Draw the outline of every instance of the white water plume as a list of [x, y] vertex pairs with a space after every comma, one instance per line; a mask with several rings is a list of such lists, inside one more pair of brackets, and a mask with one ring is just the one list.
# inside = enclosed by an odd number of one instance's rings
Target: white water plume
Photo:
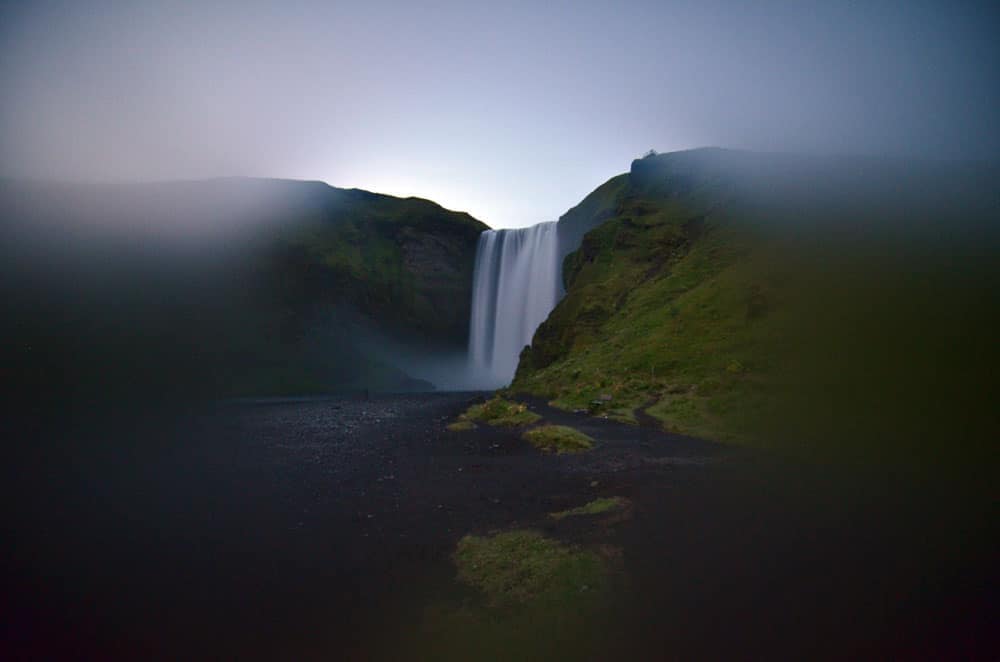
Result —
[[557, 223], [549, 222], [514, 230], [490, 230], [482, 233], [477, 248], [473, 285], [473, 297], [470, 326], [469, 360], [473, 376], [485, 387], [495, 387], [510, 383], [516, 370], [520, 351], [529, 344], [536, 329], [544, 321], [563, 293], [560, 278]]

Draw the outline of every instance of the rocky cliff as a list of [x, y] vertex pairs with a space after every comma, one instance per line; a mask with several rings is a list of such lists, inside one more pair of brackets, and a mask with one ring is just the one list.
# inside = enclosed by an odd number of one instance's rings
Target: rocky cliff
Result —
[[321, 213], [284, 228], [268, 256], [273, 275], [287, 287], [288, 302], [303, 310], [331, 304], [346, 304], [384, 331], [404, 339], [417, 339], [431, 346], [464, 348], [467, 342], [472, 276], [477, 238], [486, 226], [469, 215], [446, 210], [431, 201], [415, 198], [402, 199], [358, 190], [330, 189]]

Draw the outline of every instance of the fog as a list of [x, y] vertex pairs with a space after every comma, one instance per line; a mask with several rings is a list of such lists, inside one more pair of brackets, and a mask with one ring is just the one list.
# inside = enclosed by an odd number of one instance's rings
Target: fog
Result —
[[241, 175], [301, 178], [401, 195], [418, 195], [470, 213], [495, 227], [517, 227], [556, 217], [647, 148], [665, 151], [707, 145], [774, 151], [881, 154], [951, 159], [993, 159], [1000, 146], [994, 111], [1000, 106], [998, 12], [992, 3], [726, 1], [599, 3], [437, 3], [211, 2], [79, 2], [0, 3], [0, 175], [21, 178], [108, 180], [186, 179]]

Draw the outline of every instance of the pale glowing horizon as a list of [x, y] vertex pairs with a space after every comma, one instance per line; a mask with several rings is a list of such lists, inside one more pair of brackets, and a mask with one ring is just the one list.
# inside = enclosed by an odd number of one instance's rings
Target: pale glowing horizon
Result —
[[994, 115], [1000, 101], [995, 62], [1000, 61], [997, 8], [987, 2], [836, 3], [769, 0], [751, 5], [735, 0], [523, 3], [496, 4], [446, 0], [428, 7], [380, 0], [356, 4], [298, 0], [284, 2], [213, 0], [196, 4], [174, 1], [41, 0], [0, 6], [0, 176], [60, 180], [151, 180], [246, 176], [317, 180], [339, 187], [426, 198], [502, 229], [554, 220], [648, 149], [671, 151], [708, 146], [767, 151], [870, 154], [996, 160], [1000, 146]]

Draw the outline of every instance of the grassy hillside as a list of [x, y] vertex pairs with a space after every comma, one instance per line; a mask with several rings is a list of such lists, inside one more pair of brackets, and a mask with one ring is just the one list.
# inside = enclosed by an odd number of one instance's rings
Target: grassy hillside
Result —
[[320, 211], [288, 228], [273, 249], [274, 268], [281, 274], [285, 297], [305, 306], [345, 302], [390, 331], [408, 335], [419, 335], [430, 342], [442, 345], [464, 346], [467, 339], [475, 249], [478, 236], [487, 226], [464, 213], [449, 211], [432, 202], [417, 198], [402, 199], [362, 191], [330, 189], [330, 198]]
[[[845, 454], [856, 458], [900, 451], [938, 456], [981, 446], [997, 416], [986, 395], [991, 378], [984, 362], [997, 354], [991, 338], [997, 308], [988, 306], [997, 286], [995, 209], [990, 192], [996, 169], [937, 164], [920, 168], [875, 160], [816, 159], [708, 150], [654, 156], [634, 162], [630, 174], [611, 180], [600, 197], [608, 218], [585, 235], [581, 247], [563, 263], [567, 292], [523, 354], [511, 391], [542, 395], [558, 406], [631, 421], [648, 414], [670, 430], [713, 439], [782, 448], [796, 452]], [[950, 435], [955, 444], [934, 443], [936, 435]]]
[[21, 384], [27, 400], [87, 403], [141, 395], [148, 398], [298, 394], [361, 388], [396, 390], [429, 386], [407, 375], [389, 352], [375, 353], [376, 343], [411, 343], [414, 352], [465, 349], [475, 247], [484, 225], [466, 214], [448, 211], [429, 201], [332, 188], [322, 183], [248, 179], [222, 179], [186, 182], [104, 185], [0, 182], [0, 234], [2, 238], [3, 360], [9, 380]]
[[581, 244], [583, 237], [588, 231], [616, 215], [619, 200], [629, 183], [629, 174], [622, 174], [612, 178], [593, 191], [577, 205], [565, 213], [558, 221], [557, 225], [560, 248], [560, 259], [564, 259], [568, 253], [575, 251]]

